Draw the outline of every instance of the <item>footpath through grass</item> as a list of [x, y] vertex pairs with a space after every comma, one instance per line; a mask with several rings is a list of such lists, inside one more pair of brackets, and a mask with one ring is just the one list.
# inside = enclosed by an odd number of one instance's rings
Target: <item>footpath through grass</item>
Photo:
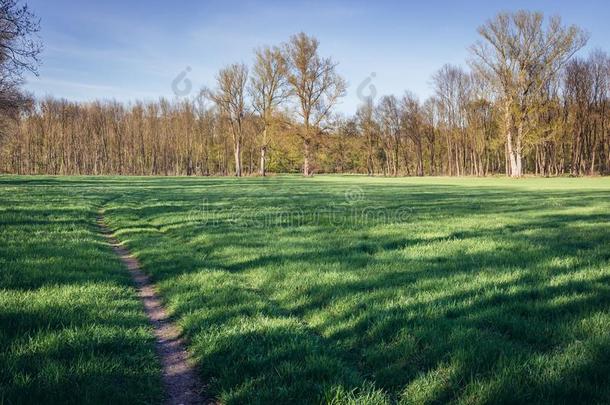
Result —
[[[107, 223], [137, 256], [158, 287], [174, 319], [183, 329], [203, 379], [210, 383], [211, 393], [225, 403], [447, 403], [540, 403], [610, 403], [610, 179], [392, 179], [320, 176], [310, 179], [287, 177], [249, 179], [155, 178], [35, 179], [3, 178], [3, 222], [15, 221], [16, 192], [24, 206], [36, 206], [48, 194], [80, 206], [86, 198], [105, 206]], [[40, 288], [56, 284], [79, 288], [91, 284], [122, 289], [125, 275], [111, 267], [67, 283], [62, 271], [46, 274], [41, 263], [47, 255], [26, 244], [37, 238], [35, 231], [23, 232], [20, 247], [2, 251], [2, 259], [14, 267], [2, 288], [15, 295], [40, 294]], [[87, 214], [61, 211], [49, 221], [26, 213], [31, 231], [61, 221], [75, 221], [86, 230], [69, 248], [75, 258], [107, 254], [93, 234], [94, 218], [87, 207]], [[149, 335], [137, 326], [143, 319], [127, 288], [122, 309], [103, 313], [109, 322], [119, 322], [135, 304], [128, 330], [142, 331], [131, 343], [147, 347]], [[28, 347], [18, 336], [37, 333], [41, 326], [23, 324], [21, 333], [6, 335], [5, 309], [2, 310], [2, 339], [15, 348]], [[18, 353], [3, 348], [3, 357], [18, 359]], [[72, 306], [55, 311], [58, 317], [69, 316]], [[15, 372], [2, 368], [3, 382]], [[13, 304], [16, 312], [28, 313], [21, 304]], [[14, 257], [20, 251], [29, 268]], [[109, 344], [119, 361], [127, 361]], [[28, 195], [26, 189], [46, 191]], [[43, 346], [38, 353], [45, 360], [45, 350]], [[17, 392], [13, 381], [8, 392]]]
[[161, 401], [160, 369], [154, 349], [154, 339], [128, 274], [99, 234], [95, 221], [98, 207], [105, 197], [83, 179], [8, 178], [0, 176], [0, 404], [108, 403], [119, 404], [155, 403]]

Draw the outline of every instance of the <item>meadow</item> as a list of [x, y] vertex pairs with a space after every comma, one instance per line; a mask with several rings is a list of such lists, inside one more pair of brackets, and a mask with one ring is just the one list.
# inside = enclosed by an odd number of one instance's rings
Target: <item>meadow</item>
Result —
[[160, 401], [160, 368], [154, 350], [154, 339], [128, 274], [99, 233], [96, 223], [96, 207], [103, 200], [102, 193], [96, 194], [84, 183], [72, 180], [15, 178], [0, 177], [0, 404], [65, 403], [147, 403]]
[[175, 323], [181, 328], [202, 380], [221, 403], [415, 403], [610, 403], [610, 179], [604, 178], [395, 178], [340, 176], [246, 178], [38, 177], [1, 176], [0, 181], [0, 403], [71, 402], [156, 403], [162, 396], [151, 331], [125, 269], [99, 234], [95, 220], [100, 211], [117, 238], [133, 252], [152, 279]]

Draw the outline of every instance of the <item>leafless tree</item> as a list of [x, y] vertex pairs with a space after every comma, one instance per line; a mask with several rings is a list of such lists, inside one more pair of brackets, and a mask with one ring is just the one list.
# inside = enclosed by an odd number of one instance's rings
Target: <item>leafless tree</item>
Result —
[[245, 96], [248, 77], [248, 69], [246, 65], [242, 64], [233, 64], [220, 70], [216, 78], [216, 90], [204, 89], [203, 92], [208, 98], [215, 102], [219, 109], [224, 115], [230, 126], [234, 149], [235, 175], [239, 177], [242, 176], [242, 149], [244, 129], [244, 122], [247, 112], [247, 108]]
[[403, 96], [401, 100], [401, 127], [407, 139], [411, 140], [414, 146], [414, 150], [416, 157], [416, 176], [424, 176], [424, 159], [423, 140], [424, 136], [423, 123], [423, 113], [421, 105], [416, 96], [412, 93], [407, 91]]
[[273, 124], [274, 114], [275, 109], [291, 95], [291, 90], [288, 84], [287, 77], [287, 66], [285, 58], [279, 47], [265, 47], [255, 51], [255, 63], [252, 69], [249, 88], [253, 107], [262, 122], [263, 126], [260, 143], [260, 163], [259, 170], [261, 175], [265, 177], [266, 171], [266, 156], [269, 143], [269, 132]]
[[370, 176], [376, 173], [376, 153], [378, 146], [379, 129], [374, 115], [375, 111], [375, 107], [372, 98], [366, 98], [362, 105], [358, 109], [356, 115], [357, 125], [359, 126], [359, 130], [363, 136], [365, 141], [364, 143], [366, 156], [366, 166], [367, 174]]
[[383, 96], [380, 100], [375, 112], [380, 128], [383, 144], [386, 167], [386, 172], [391, 174], [396, 177], [399, 172], [399, 154], [401, 146], [401, 114], [398, 101], [395, 96]]
[[298, 113], [302, 121], [302, 127], [299, 132], [303, 142], [303, 174], [307, 176], [311, 175], [312, 144], [324, 129], [324, 125], [331, 115], [333, 108], [346, 91], [346, 82], [336, 71], [337, 64], [330, 59], [321, 57], [318, 52], [319, 44], [318, 40], [303, 33], [299, 33], [291, 37], [288, 43], [284, 47], [289, 69], [288, 74], [288, 80], [296, 97]]
[[426, 139], [429, 150], [428, 153], [429, 160], [428, 158], [429, 168], [428, 173], [431, 175], [436, 175], [437, 171], [436, 165], [437, 135], [439, 131], [439, 101], [434, 97], [430, 97], [423, 103], [423, 113], [424, 135]]
[[461, 68], [449, 65], [445, 65], [437, 72], [433, 76], [435, 95], [438, 101], [440, 119], [442, 123], [447, 156], [446, 164], [448, 173], [459, 176], [465, 174], [465, 161], [467, 156], [465, 143], [467, 122], [466, 115], [466, 108], [471, 96], [471, 85], [469, 75]]
[[19, 110], [29, 105], [30, 97], [22, 92], [20, 86], [23, 81], [23, 74], [27, 71], [37, 74], [39, 63], [39, 57], [42, 47], [37, 35], [40, 26], [39, 21], [26, 5], [19, 4], [17, 0], [2, 0], [0, 4], [0, 142], [7, 136], [7, 132], [12, 125]]

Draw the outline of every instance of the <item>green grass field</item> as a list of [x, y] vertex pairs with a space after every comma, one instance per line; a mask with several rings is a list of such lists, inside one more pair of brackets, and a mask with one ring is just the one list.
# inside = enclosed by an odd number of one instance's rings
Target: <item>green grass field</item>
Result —
[[160, 368], [154, 350], [152, 334], [127, 272], [99, 235], [95, 220], [97, 207], [104, 199], [104, 192], [93, 192], [86, 182], [68, 180], [0, 177], [0, 404], [71, 403], [146, 403], [160, 400]]
[[118, 238], [132, 250], [156, 284], [174, 320], [184, 332], [202, 379], [209, 384], [210, 393], [224, 403], [543, 403], [610, 403], [610, 179], [495, 179], [318, 177], [228, 178], [12, 177], [0, 177], [0, 404], [27, 403], [44, 398], [46, 403], [85, 402], [147, 403], [160, 401], [159, 365], [154, 352], [152, 335], [127, 273], [96, 231], [95, 218], [100, 209]]

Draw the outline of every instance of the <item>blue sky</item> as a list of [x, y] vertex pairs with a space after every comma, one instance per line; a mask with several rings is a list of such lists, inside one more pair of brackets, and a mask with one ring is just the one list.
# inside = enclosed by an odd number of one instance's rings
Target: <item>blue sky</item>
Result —
[[400, 94], [409, 89], [423, 98], [430, 94], [430, 75], [445, 63], [465, 64], [469, 47], [477, 38], [476, 28], [498, 12], [523, 8], [561, 15], [565, 23], [578, 24], [592, 34], [587, 49], [600, 48], [610, 51], [610, 5], [603, 1], [432, 1], [314, 1], [310, 2], [282, 1], [157, 1], [29, 0], [28, 4], [41, 19], [41, 36], [45, 46], [39, 77], [28, 77], [27, 89], [38, 96], [51, 95], [75, 100], [108, 99], [127, 101], [138, 99], [177, 98], [172, 89], [172, 81], [189, 67], [186, 75], [194, 90], [212, 84], [215, 72], [224, 65], [235, 62], [251, 63], [253, 49], [260, 45], [281, 43], [294, 33], [303, 31], [318, 38], [321, 44], [321, 53], [339, 62], [338, 70], [349, 82], [348, 94], [338, 109], [346, 113], [353, 113], [359, 102], [355, 89], [374, 72], [372, 80], [379, 94]]

